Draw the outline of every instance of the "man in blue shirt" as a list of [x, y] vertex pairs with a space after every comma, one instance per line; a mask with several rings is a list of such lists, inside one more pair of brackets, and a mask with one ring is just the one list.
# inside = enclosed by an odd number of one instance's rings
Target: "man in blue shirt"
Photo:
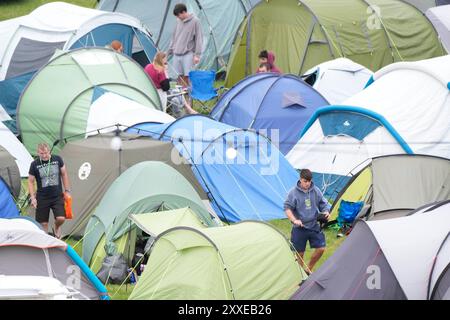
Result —
[[284, 204], [285, 213], [293, 225], [291, 233], [291, 241], [299, 256], [299, 263], [302, 268], [304, 267], [303, 260], [306, 244], [309, 240], [310, 247], [315, 249], [306, 270], [309, 275], [311, 273], [315, 265], [324, 253], [326, 245], [325, 236], [321, 229], [317, 220], [320, 212], [324, 214], [325, 219], [329, 219], [329, 205], [327, 201], [320, 190], [316, 187], [312, 181], [312, 175], [311, 171], [307, 169], [303, 169], [300, 173], [300, 179], [295, 187], [291, 189]]

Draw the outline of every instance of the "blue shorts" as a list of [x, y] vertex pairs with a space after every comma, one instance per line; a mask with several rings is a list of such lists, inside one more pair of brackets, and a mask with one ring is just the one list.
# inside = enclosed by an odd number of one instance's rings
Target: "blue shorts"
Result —
[[291, 233], [291, 241], [294, 247], [297, 252], [304, 252], [306, 248], [307, 241], [309, 241], [310, 247], [315, 249], [317, 248], [321, 248], [326, 246], [325, 234], [321, 231], [315, 231], [303, 228], [293, 227]]

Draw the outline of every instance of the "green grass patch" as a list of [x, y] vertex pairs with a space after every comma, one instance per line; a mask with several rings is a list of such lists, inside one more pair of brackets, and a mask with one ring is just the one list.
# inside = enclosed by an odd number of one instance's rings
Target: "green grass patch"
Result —
[[[58, 0], [2, 0], [0, 3], [0, 21], [10, 19], [28, 14], [35, 9], [40, 6], [47, 3], [51, 2], [55, 2]], [[95, 8], [98, 0], [64, 0], [64, 2], [70, 3], [90, 8]]]

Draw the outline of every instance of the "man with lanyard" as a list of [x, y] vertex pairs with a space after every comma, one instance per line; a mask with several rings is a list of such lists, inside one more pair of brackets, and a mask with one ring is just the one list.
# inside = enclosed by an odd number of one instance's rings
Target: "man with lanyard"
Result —
[[[31, 163], [29, 171], [28, 184], [28, 188], [31, 199], [31, 204], [36, 210], [36, 221], [41, 224], [45, 232], [48, 232], [48, 225], [50, 209], [51, 209], [55, 218], [55, 230], [54, 228], [55, 237], [61, 238], [61, 227], [65, 220], [65, 213], [63, 191], [62, 193], [61, 177], [65, 189], [65, 193], [70, 193], [68, 175], [63, 161], [61, 157], [51, 155], [49, 146], [45, 143], [40, 143], [37, 150], [38, 158]], [[35, 193], [34, 185], [36, 181], [37, 187], [37, 192]]]
[[299, 257], [299, 263], [302, 268], [304, 267], [303, 258], [307, 243], [309, 240], [310, 247], [315, 249], [311, 257], [310, 263], [305, 271], [310, 275], [315, 265], [324, 253], [326, 245], [325, 236], [320, 227], [318, 220], [319, 213], [323, 213], [326, 220], [329, 218], [329, 205], [320, 190], [316, 187], [312, 181], [312, 175], [311, 171], [307, 169], [303, 169], [300, 173], [300, 179], [295, 187], [291, 189], [284, 204], [285, 213], [293, 225], [291, 233], [291, 241]]

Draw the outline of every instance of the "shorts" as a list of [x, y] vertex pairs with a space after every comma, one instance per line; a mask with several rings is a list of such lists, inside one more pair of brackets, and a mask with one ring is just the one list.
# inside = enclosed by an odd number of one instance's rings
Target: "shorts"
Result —
[[38, 223], [48, 223], [49, 219], [50, 209], [52, 210], [54, 217], [65, 217], [64, 198], [61, 196], [56, 198], [48, 199], [37, 199], [37, 205], [35, 218]]
[[326, 246], [325, 234], [321, 231], [316, 231], [308, 229], [303, 228], [293, 227], [291, 233], [291, 241], [294, 247], [297, 252], [304, 252], [306, 248], [307, 241], [309, 241], [310, 247], [315, 249], [322, 248]]
[[174, 55], [173, 58], [172, 63], [175, 70], [178, 75], [188, 76], [190, 71], [192, 70], [193, 64], [193, 59], [194, 55], [193, 52], [189, 52], [184, 55]]

